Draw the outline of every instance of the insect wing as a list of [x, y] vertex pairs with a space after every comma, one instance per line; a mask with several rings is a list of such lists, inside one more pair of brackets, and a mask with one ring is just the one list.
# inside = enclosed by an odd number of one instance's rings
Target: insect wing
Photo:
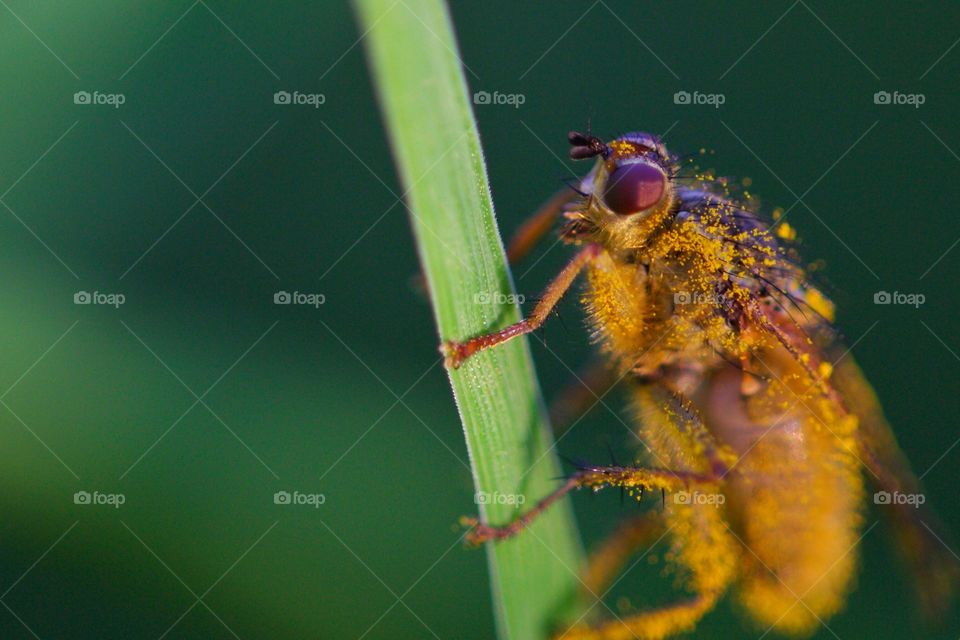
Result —
[[855, 361], [849, 355], [837, 362], [831, 378], [832, 385], [842, 397], [849, 411], [859, 417], [857, 436], [862, 460], [867, 468], [867, 476], [875, 488], [874, 500], [889, 522], [900, 549], [916, 580], [922, 605], [927, 615], [932, 618], [948, 610], [960, 576], [960, 562], [948, 546], [950, 542], [944, 528], [922, 497], [922, 488], [899, 447], [890, 425], [885, 418], [875, 393]]

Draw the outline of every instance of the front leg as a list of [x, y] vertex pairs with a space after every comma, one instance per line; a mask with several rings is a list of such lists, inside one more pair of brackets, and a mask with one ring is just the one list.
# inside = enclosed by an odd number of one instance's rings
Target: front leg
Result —
[[445, 365], [449, 368], [457, 369], [469, 357], [482, 350], [502, 343], [517, 336], [532, 332], [542, 326], [549, 314], [573, 283], [580, 272], [600, 254], [600, 246], [591, 244], [580, 251], [549, 284], [529, 317], [498, 331], [473, 337], [464, 342], [447, 341], [440, 347], [445, 359]]

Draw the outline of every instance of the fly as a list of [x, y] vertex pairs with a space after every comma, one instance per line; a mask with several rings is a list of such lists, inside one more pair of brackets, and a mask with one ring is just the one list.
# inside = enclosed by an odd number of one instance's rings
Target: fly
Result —
[[[522, 227], [507, 250], [512, 261], [524, 255], [561, 219], [560, 238], [578, 251], [547, 287], [529, 316], [512, 326], [441, 346], [447, 367], [458, 368], [479, 352], [537, 329], [582, 273], [588, 282], [582, 299], [593, 336], [613, 375], [628, 386], [637, 434], [649, 452], [635, 465], [581, 465], [557, 490], [509, 524], [476, 523], [468, 538], [476, 544], [514, 537], [560, 497], [576, 488], [620, 488], [639, 498], [645, 492], [668, 492], [662, 508], [632, 518], [596, 550], [582, 579], [588, 592], [603, 593], [632, 554], [664, 536], [670, 546], [668, 558], [682, 577], [683, 592], [673, 604], [646, 609], [623, 619], [580, 623], [562, 633], [566, 639], [656, 639], [691, 630], [731, 588], [755, 624], [789, 635], [808, 635], [842, 607], [854, 581], [869, 481], [878, 495], [919, 495], [920, 487], [896, 441], [870, 385], [833, 330], [834, 306], [809, 279], [789, 243], [794, 231], [783, 223], [776, 230], [730, 193], [723, 183], [703, 176], [682, 177], [680, 161], [652, 134], [633, 132], [609, 141], [573, 131], [569, 136], [571, 159], [595, 161], [592, 170], [569, 190], [554, 197]], [[956, 559], [942, 546], [936, 518], [923, 504], [884, 504], [900, 550], [915, 574], [924, 605], [931, 612], [946, 610], [959, 574]]]

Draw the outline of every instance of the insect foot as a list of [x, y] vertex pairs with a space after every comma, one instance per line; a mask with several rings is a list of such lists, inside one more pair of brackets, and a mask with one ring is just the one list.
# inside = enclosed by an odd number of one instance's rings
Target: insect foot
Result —
[[458, 369], [466, 358], [468, 354], [466, 353], [465, 344], [454, 341], [444, 341], [440, 347], [440, 352], [444, 358], [444, 366], [449, 369]]
[[459, 520], [462, 527], [470, 529], [463, 538], [467, 547], [474, 548], [481, 546], [486, 542], [490, 540], [498, 540], [510, 537], [511, 533], [507, 533], [504, 529], [489, 526], [480, 522], [476, 517], [464, 516]]

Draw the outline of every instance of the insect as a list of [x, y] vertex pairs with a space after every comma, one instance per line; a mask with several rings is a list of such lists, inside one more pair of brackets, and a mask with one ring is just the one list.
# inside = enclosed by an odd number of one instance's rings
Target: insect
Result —
[[478, 543], [515, 536], [558, 498], [576, 488], [621, 488], [640, 498], [645, 491], [667, 492], [662, 507], [631, 518], [594, 552], [582, 580], [588, 591], [602, 594], [631, 555], [663, 537], [669, 542], [668, 560], [681, 577], [684, 594], [672, 604], [646, 609], [624, 618], [577, 624], [561, 632], [564, 639], [656, 639], [691, 630], [729, 589], [758, 626], [788, 635], [807, 636], [842, 608], [854, 580], [870, 482], [917, 582], [923, 605], [933, 613], [947, 608], [958, 576], [957, 562], [941, 541], [945, 538], [931, 510], [913, 500], [883, 500], [882, 496], [919, 496], [920, 488], [887, 423], [873, 391], [833, 328], [834, 306], [810, 280], [789, 242], [791, 227], [770, 224], [710, 176], [683, 176], [681, 161], [654, 135], [633, 132], [606, 142], [589, 134], [569, 133], [572, 159], [594, 159], [594, 168], [567, 193], [558, 194], [522, 228], [507, 252], [513, 260], [521, 256], [561, 218], [560, 238], [579, 250], [548, 286], [529, 317], [504, 329], [441, 345], [447, 367], [458, 368], [478, 352], [537, 329], [582, 272], [588, 281], [583, 298], [593, 336], [613, 372], [628, 388], [638, 436], [648, 450], [636, 465], [582, 465], [560, 487], [511, 523], [474, 523], [469, 540]]

